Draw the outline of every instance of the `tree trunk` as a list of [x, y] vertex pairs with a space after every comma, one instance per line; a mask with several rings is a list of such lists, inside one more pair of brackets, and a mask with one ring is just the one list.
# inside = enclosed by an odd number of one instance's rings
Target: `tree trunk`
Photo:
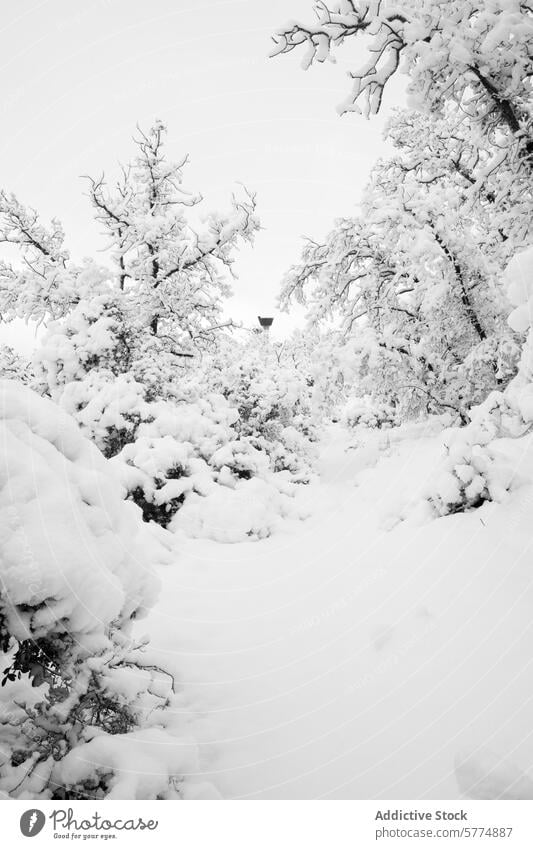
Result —
[[[500, 93], [495, 85], [486, 77], [481, 73], [477, 67], [471, 65], [469, 67], [493, 101], [503, 121], [509, 128], [514, 135], [518, 135], [521, 131], [520, 120], [515, 104]], [[526, 166], [530, 169], [532, 165], [533, 155], [533, 139], [525, 137], [524, 146], [526, 154], [525, 158]]]
[[457, 258], [435, 229], [430, 222], [430, 226], [434, 234], [436, 240], [453, 267], [456, 279], [459, 284], [461, 295], [461, 299], [470, 322], [482, 342], [486, 339], [486, 333], [480, 322], [471, 300], [470, 293], [465, 282], [462, 268]]

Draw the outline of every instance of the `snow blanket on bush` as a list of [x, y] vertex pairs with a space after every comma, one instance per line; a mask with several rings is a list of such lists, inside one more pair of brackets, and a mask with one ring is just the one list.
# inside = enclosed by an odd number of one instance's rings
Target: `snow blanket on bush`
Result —
[[146, 638], [135, 638], [133, 623], [145, 615], [158, 596], [159, 582], [153, 567], [170, 558], [170, 536], [156, 526], [143, 523], [138, 506], [123, 500], [123, 489], [100, 451], [82, 436], [76, 423], [53, 403], [10, 381], [0, 381], [0, 643], [3, 654], [4, 679], [0, 697], [0, 791], [7, 796], [26, 798], [175, 798], [183, 794], [181, 774], [195, 770], [195, 747], [190, 739], [183, 739], [168, 730], [167, 711], [173, 697], [173, 678], [149, 662]]

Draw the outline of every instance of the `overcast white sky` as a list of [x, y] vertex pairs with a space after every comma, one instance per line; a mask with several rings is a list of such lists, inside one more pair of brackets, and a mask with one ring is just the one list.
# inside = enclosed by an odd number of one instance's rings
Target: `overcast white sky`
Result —
[[[347, 93], [346, 64], [329, 64], [302, 72], [298, 53], [269, 60], [271, 33], [289, 18], [310, 18], [312, 0], [84, 0], [83, 4], [67, 0], [21, 1], [3, 6], [0, 33], [1, 97], [0, 184], [40, 211], [44, 218], [59, 217], [66, 229], [68, 245], [75, 256], [90, 255], [102, 244], [92, 219], [80, 176], [108, 170], [132, 155], [131, 137], [136, 123], [146, 127], [157, 117], [168, 123], [168, 154], [174, 159], [190, 153], [187, 186], [199, 191], [219, 209], [238, 180], [257, 192], [263, 227], [254, 248], [244, 250], [237, 264], [239, 278], [229, 310], [234, 317], [252, 325], [258, 314], [273, 314], [282, 273], [299, 255], [302, 235], [322, 237], [337, 216], [352, 214], [373, 161], [386, 150], [380, 138], [389, 107], [402, 100], [402, 84], [395, 83], [382, 116], [369, 122], [353, 115], [340, 118], [334, 109]], [[276, 332], [284, 334], [300, 318], [276, 316]], [[358, 64], [352, 45], [341, 58]]]

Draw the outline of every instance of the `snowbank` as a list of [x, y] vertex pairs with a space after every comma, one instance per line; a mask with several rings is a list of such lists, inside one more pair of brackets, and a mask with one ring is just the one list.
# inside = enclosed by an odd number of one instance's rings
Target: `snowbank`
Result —
[[283, 488], [282, 473], [271, 475], [271, 482], [255, 478], [234, 483], [232, 488], [225, 486], [218, 486], [205, 497], [192, 494], [176, 515], [171, 524], [169, 529], [182, 530], [190, 537], [210, 539], [225, 543], [244, 542], [247, 538], [261, 539], [269, 536], [279, 528], [285, 518], [305, 518], [308, 514], [302, 510], [294, 499], [294, 492], [288, 481]]
[[124, 502], [120, 484], [114, 477], [106, 460], [94, 446], [82, 436], [75, 422], [54, 404], [13, 382], [1, 381], [0, 386], [0, 506], [1, 579], [11, 632], [19, 639], [44, 634], [55, 628], [66, 629], [93, 650], [104, 645], [103, 628], [109, 623], [142, 616], [157, 598], [159, 583], [150, 562], [163, 554], [161, 546], [139, 520], [139, 510], [133, 504]]

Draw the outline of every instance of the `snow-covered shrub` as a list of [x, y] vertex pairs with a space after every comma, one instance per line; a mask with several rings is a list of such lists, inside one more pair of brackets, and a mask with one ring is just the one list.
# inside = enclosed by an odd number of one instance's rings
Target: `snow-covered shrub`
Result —
[[381, 429], [393, 427], [396, 423], [396, 418], [394, 410], [384, 404], [378, 405], [367, 396], [363, 398], [354, 398], [347, 402], [341, 412], [341, 420], [344, 425], [350, 428], [361, 426], [371, 429]]
[[88, 380], [87, 388], [74, 390], [80, 397], [79, 404], [83, 403], [84, 392], [89, 400], [98, 390], [98, 383], [110, 385], [118, 378], [143, 385], [142, 395], [147, 401], [171, 396], [176, 383], [176, 375], [184, 360], [172, 354], [163, 340], [151, 332], [139, 319], [137, 306], [129, 294], [110, 286], [110, 282], [93, 270], [91, 290], [72, 309], [69, 314], [60, 320], [50, 322], [34, 355], [33, 363], [35, 387], [57, 400], [61, 399], [68, 387]]
[[92, 371], [81, 380], [66, 384], [61, 393], [57, 393], [56, 400], [63, 409], [75, 418], [85, 435], [95, 443], [106, 457], [111, 458], [117, 455], [125, 445], [135, 440], [140, 421], [151, 421], [153, 417], [150, 404], [145, 401], [145, 391], [143, 386], [128, 375], [115, 376], [108, 372]]
[[235, 436], [267, 456], [272, 472], [288, 471], [297, 478], [306, 479], [311, 471], [314, 454], [313, 442], [316, 438], [316, 422], [311, 409], [311, 385], [306, 375], [294, 362], [284, 346], [274, 347], [262, 333], [243, 344], [229, 341], [204, 362], [203, 379], [208, 387], [221, 394], [238, 414], [233, 424]]
[[307, 355], [307, 369], [310, 373], [312, 414], [319, 422], [327, 420], [340, 420], [344, 408], [353, 390], [354, 364], [353, 348], [346, 340], [342, 333], [330, 329], [326, 332], [320, 333], [317, 328], [309, 328], [300, 334], [310, 348]]
[[[155, 402], [148, 406], [153, 418], [140, 423], [134, 440], [128, 444], [113, 458], [112, 463], [130, 498], [141, 507], [144, 519], [174, 529], [183, 528], [195, 536], [204, 535], [229, 541], [267, 536], [274, 526], [273, 511], [278, 517], [293, 512], [292, 501], [294, 486], [283, 473], [273, 473], [267, 453], [259, 450], [247, 439], [236, 434], [232, 426], [239, 415], [222, 396], [212, 394], [194, 403], [189, 401]], [[235, 513], [236, 491], [242, 495], [238, 528], [233, 521], [230, 528], [223, 520], [213, 521], [213, 506], [221, 505], [222, 515]]]
[[[146, 638], [136, 642], [131, 628], [155, 601], [160, 587], [152, 566], [169, 558], [170, 548], [163, 531], [143, 525], [138, 507], [126, 501], [106, 459], [81, 433], [75, 422], [52, 402], [11, 381], [0, 382], [0, 648], [4, 656], [0, 719], [2, 738], [1, 792], [26, 798], [82, 798], [86, 797], [167, 798], [176, 797], [175, 782], [182, 771], [189, 771], [190, 757], [166, 727], [165, 708], [172, 695], [171, 677], [144, 661]], [[150, 777], [130, 772], [137, 753], [141, 760], [156, 738], [164, 744], [157, 749], [165, 754]]]
[[[156, 355], [143, 359], [137, 356], [143, 336], [141, 331], [127, 345], [130, 370], [123, 374], [124, 358], [113, 357], [113, 351], [121, 352], [121, 322], [107, 316], [108, 301], [103, 300], [94, 308], [98, 316], [95, 322], [87, 322], [88, 304], [81, 305], [64, 321], [53, 325], [36, 357], [36, 369], [54, 398], [78, 423], [83, 431], [113, 463], [128, 498], [141, 507], [144, 520], [156, 522], [166, 529], [187, 500], [206, 497], [222, 486], [219, 499], [240, 481], [259, 478], [273, 489], [241, 536], [263, 537], [273, 526], [272, 516], [273, 504], [278, 504], [280, 516], [289, 512], [286, 480], [277, 479], [275, 472], [290, 465], [298, 479], [309, 470], [304, 464], [310, 453], [310, 440], [290, 424], [281, 424], [273, 418], [266, 423], [265, 412], [258, 409], [254, 428], [249, 423], [252, 400], [248, 401], [244, 418], [231, 403], [239, 396], [213, 391], [213, 384], [220, 388], [218, 379], [212, 380], [206, 370], [164, 369], [165, 359]], [[210, 528], [213, 523], [194, 523], [194, 533], [198, 535], [200, 527]], [[147, 379], [147, 363], [154, 371], [154, 380]], [[71, 332], [79, 317], [81, 332]], [[274, 415], [272, 400], [268, 412]], [[194, 510], [201, 514], [201, 503]]]
[[[204, 496], [214, 487], [219, 471], [215, 456], [220, 449], [227, 448], [229, 462], [232, 458], [229, 444], [232, 440], [230, 425], [235, 415], [222, 398], [211, 397], [200, 403], [160, 401], [144, 405], [150, 416], [144, 416], [136, 431], [134, 439], [124, 446], [112, 462], [129, 495], [142, 509], [146, 521], [153, 520], [166, 527], [189, 493], [194, 492]], [[226, 467], [226, 472], [251, 476], [254, 465], [244, 463], [242, 458], [235, 458], [235, 465], [231, 472]]]
[[294, 499], [295, 493], [294, 485], [287, 478], [285, 472], [272, 473], [265, 478], [254, 477], [248, 480], [235, 480], [228, 476], [224, 479], [221, 474], [219, 479], [220, 485], [212, 487], [203, 497], [193, 492], [176, 515], [170, 528], [182, 530], [188, 535], [194, 537], [206, 537], [225, 543], [231, 543], [268, 537], [277, 529], [283, 519], [301, 519], [307, 516]]
[[49, 323], [41, 344], [35, 353], [34, 364], [37, 384], [41, 383], [53, 399], [67, 384], [83, 379], [88, 372], [98, 370], [116, 375], [131, 371], [131, 349], [137, 336], [135, 325], [130, 325], [127, 304], [120, 292], [114, 292], [105, 279], [94, 277], [92, 290], [76, 304], [65, 318]]
[[439, 516], [480, 507], [485, 501], [502, 501], [510, 490], [522, 483], [521, 477], [501, 444], [501, 415], [506, 406], [503, 396], [494, 392], [484, 404], [472, 411], [472, 422], [464, 428], [452, 428], [444, 432], [446, 457], [441, 469], [435, 477], [427, 494], [427, 499]]
[[32, 374], [30, 363], [26, 359], [16, 352], [9, 345], [0, 344], [0, 379], [12, 379], [27, 383], [29, 382]]

